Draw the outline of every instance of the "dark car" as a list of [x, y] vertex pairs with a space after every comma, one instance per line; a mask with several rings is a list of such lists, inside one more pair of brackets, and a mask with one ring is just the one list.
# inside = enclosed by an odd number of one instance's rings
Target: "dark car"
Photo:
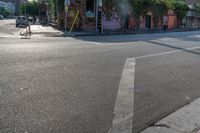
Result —
[[28, 21], [27, 17], [23, 16], [18, 16], [16, 19], [16, 27], [21, 26], [27, 26], [28, 25]]

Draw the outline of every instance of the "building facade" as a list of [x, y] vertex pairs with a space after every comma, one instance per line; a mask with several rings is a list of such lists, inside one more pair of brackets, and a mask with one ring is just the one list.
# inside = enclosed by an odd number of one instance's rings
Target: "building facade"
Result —
[[[125, 12], [123, 17], [119, 17], [116, 12], [111, 14], [113, 15], [108, 18], [107, 17], [107, 13], [104, 9], [104, 2], [103, 4], [101, 0], [79, 0], [81, 1], [73, 0], [68, 0], [69, 2], [67, 6], [65, 7], [66, 11], [66, 14], [65, 14], [67, 23], [66, 24], [68, 29], [73, 28], [73, 30], [88, 30], [86, 31], [97, 30], [97, 32], [100, 28], [99, 27], [105, 31], [117, 31], [126, 30], [130, 31], [143, 30], [147, 30], [162, 29], [166, 26], [166, 29], [173, 29], [177, 27], [177, 20], [176, 13], [172, 10], [168, 10], [165, 14], [165, 15], [159, 18], [155, 26], [155, 21], [154, 16], [152, 11], [150, 10], [144, 15], [140, 15], [139, 19], [134, 17], [134, 13], [130, 10], [132, 9], [126, 8]], [[73, 22], [75, 22], [74, 27], [71, 26], [73, 26]]]
[[84, 0], [78, 1], [78, 2], [74, 0], [70, 0], [66, 5], [65, 3], [66, 15], [63, 15], [67, 17], [67, 28], [71, 28], [74, 21], [75, 21], [74, 28], [74, 29], [79, 30], [96, 30], [97, 26], [98, 12], [97, 14], [98, 6], [98, 0]]
[[14, 3], [10, 2], [9, 2], [7, 3], [6, 4], [6, 8], [10, 13], [10, 17], [14, 16], [15, 14], [16, 7], [15, 7]]
[[26, 3], [29, 1], [27, 0], [0, 0], [0, 7], [2, 7], [6, 8], [10, 11], [11, 15], [19, 15], [20, 13], [20, 8], [19, 7], [21, 3]]
[[16, 10], [14, 3], [10, 2], [8, 2], [0, 1], [0, 14], [2, 14], [2, 10], [5, 9], [7, 9], [9, 11], [10, 15], [10, 17], [14, 16], [15, 14], [15, 8]]
[[185, 21], [185, 26], [188, 28], [200, 28], [200, 15], [196, 13], [194, 9], [195, 5], [198, 1], [199, 0], [187, 0], [189, 7], [189, 11], [187, 13]]

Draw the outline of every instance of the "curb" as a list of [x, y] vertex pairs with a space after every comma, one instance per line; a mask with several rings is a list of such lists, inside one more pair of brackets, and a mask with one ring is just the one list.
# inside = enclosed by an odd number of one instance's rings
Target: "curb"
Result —
[[[171, 30], [163, 31], [164, 30], [156, 31], [143, 31], [127, 32], [110, 32], [102, 34], [98, 33], [79, 33], [73, 32], [70, 34], [65, 35], [65, 34], [62, 30], [60, 33], [48, 32], [32, 32], [30, 33], [34, 35], [41, 34], [42, 34], [46, 36], [47, 37], [77, 37], [92, 36], [104, 36], [119, 35], [133, 35], [148, 34], [163, 33], [181, 32], [196, 31], [200, 31], [200, 29], [173, 29], [175, 30]], [[21, 37], [22, 36], [23, 36], [27, 35], [24, 33], [26, 29], [25, 29], [20, 32]]]
[[153, 125], [142, 131], [141, 133], [199, 133], [200, 121], [200, 107], [199, 109], [200, 103], [200, 98], [197, 98], [197, 99], [190, 103], [184, 106], [173, 113], [167, 116]]
[[[64, 37], [64, 34], [62, 32], [58, 33], [50, 32], [31, 32], [31, 35], [43, 35], [47, 37]], [[26, 36], [26, 32], [25, 34], [26, 30], [26, 28], [21, 31], [20, 32], [21, 37], [22, 36]], [[57, 34], [57, 35], [56, 36], [56, 34]]]
[[121, 33], [123, 32], [113, 33], [115, 32], [101, 34], [99, 33], [90, 33], [80, 34], [76, 34], [74, 31], [74, 34], [68, 34], [65, 36], [70, 37], [74, 37], [89, 36], [104, 36], [119, 35], [129, 35], [134, 34], [132, 35], [143, 34], [149, 34], [162, 33], [166, 33], [177, 32], [181, 32], [196, 31], [200, 31], [200, 29], [179, 29], [177, 30], [160, 31], [145, 31], [129, 32], [125, 32]]

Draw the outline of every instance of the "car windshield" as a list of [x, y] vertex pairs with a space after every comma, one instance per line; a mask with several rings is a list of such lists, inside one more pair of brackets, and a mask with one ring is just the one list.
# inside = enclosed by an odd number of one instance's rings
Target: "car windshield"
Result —
[[18, 17], [19, 20], [26, 20], [26, 18], [24, 17]]

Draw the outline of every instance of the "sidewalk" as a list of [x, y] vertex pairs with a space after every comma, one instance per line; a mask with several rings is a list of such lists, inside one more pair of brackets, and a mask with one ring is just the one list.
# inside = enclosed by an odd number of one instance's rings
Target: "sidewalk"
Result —
[[[69, 35], [68, 31], [66, 36], [90, 36], [107, 35], [116, 35], [133, 34], [143, 34], [160, 33], [177, 32], [191, 31], [200, 30], [198, 29], [189, 29], [183, 28], [185, 29], [176, 29], [164, 31], [162, 30], [153, 30], [137, 31], [126, 31], [122, 32], [120, 31], [106, 31], [105, 29], [103, 34], [98, 33], [94, 31], [72, 31]], [[54, 37], [62, 37], [64, 36], [64, 32], [58, 30], [50, 26], [35, 25], [31, 25], [31, 30], [32, 36], [37, 36]], [[23, 36], [27, 35], [26, 34], [26, 29], [25, 29], [19, 33]]]
[[175, 112], [166, 117], [158, 122], [154, 125], [148, 128], [141, 132], [142, 133], [200, 133], [200, 98], [197, 99], [189, 104], [181, 108]]
[[[32, 25], [30, 26], [31, 28], [31, 36], [38, 36], [53, 37], [57, 37], [64, 36], [63, 32], [62, 32], [58, 30], [53, 28], [54, 27], [48, 26], [36, 25]], [[26, 29], [25, 29], [19, 33], [23, 36], [27, 35], [26, 34]], [[27, 26], [27, 31], [29, 32], [28, 28]]]

